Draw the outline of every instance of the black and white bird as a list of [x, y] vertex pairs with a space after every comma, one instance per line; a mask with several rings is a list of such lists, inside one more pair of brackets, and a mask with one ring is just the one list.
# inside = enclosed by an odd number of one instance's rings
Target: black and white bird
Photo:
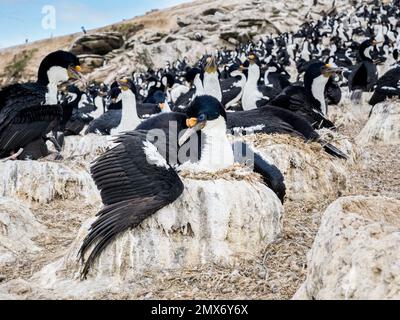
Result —
[[[141, 222], [162, 208], [174, 202], [184, 191], [184, 186], [177, 172], [174, 168], [180, 149], [188, 144], [194, 143], [194, 151], [201, 150], [195, 163], [185, 160], [177, 161], [187, 170], [213, 172], [230, 167], [235, 161], [234, 149], [226, 136], [226, 113], [220, 102], [211, 96], [200, 96], [195, 99], [187, 110], [187, 114], [177, 113], [166, 113], [152, 118], [142, 123], [137, 130], [121, 135], [116, 141], [117, 145], [96, 160], [91, 169], [92, 175], [100, 191], [103, 202], [105, 206], [99, 213], [82, 245], [80, 252], [81, 259], [85, 262], [81, 277], [85, 278], [96, 259], [117, 235], [129, 229], [137, 227]], [[245, 163], [253, 158], [254, 170], [262, 175], [266, 184], [272, 188], [282, 201], [285, 194], [284, 178], [276, 167], [267, 163], [262, 157], [254, 153], [244, 157], [242, 151], [250, 151], [246, 145], [241, 144], [235, 148], [241, 161]], [[199, 148], [197, 139], [190, 139], [190, 137], [199, 136], [199, 130], [204, 137], [203, 147]], [[157, 129], [165, 134], [163, 139], [153, 133], [152, 129]], [[171, 122], [175, 127], [175, 131], [170, 130]], [[185, 130], [182, 136], [180, 133]]]
[[349, 90], [351, 93], [351, 97], [352, 101], [359, 102], [361, 99], [363, 92], [369, 92], [373, 90], [378, 80], [378, 73], [377, 68], [373, 60], [371, 55], [375, 45], [377, 44], [377, 41], [373, 39], [369, 39], [362, 42], [359, 48], [359, 55], [361, 60], [352, 71], [349, 76], [348, 81]]
[[230, 73], [230, 78], [222, 80], [221, 81], [222, 99], [222, 103], [226, 110], [232, 109], [240, 103], [247, 80], [244, 74], [240, 70], [235, 70]]
[[118, 87], [113, 87], [109, 93], [109, 99], [108, 110], [97, 118], [90, 122], [85, 132], [86, 136], [88, 134], [110, 135], [112, 129], [116, 128], [120, 124], [122, 116], [122, 100], [121, 89]]
[[400, 98], [400, 65], [397, 65], [389, 70], [378, 80], [375, 91], [371, 98], [369, 102], [370, 105], [374, 106], [379, 103], [384, 101], [387, 99], [396, 98]]
[[273, 98], [279, 94], [279, 91], [271, 87], [263, 85], [259, 85], [258, 83], [261, 76], [261, 72], [258, 59], [256, 55], [252, 53], [248, 56], [249, 63], [247, 80], [242, 97], [242, 104], [243, 110], [250, 110], [267, 105]]
[[214, 56], [211, 56], [206, 59], [206, 65], [204, 68], [203, 81], [203, 85], [204, 93], [211, 96], [215, 97], [219, 102], [222, 102], [222, 92], [219, 77], [218, 68], [216, 60]]
[[141, 122], [141, 120], [137, 114], [136, 103], [136, 98], [134, 93], [131, 88], [132, 83], [126, 79], [122, 79], [110, 91], [111, 104], [108, 111], [90, 123], [85, 133], [86, 134], [93, 133], [103, 135], [112, 135], [135, 129]]
[[50, 54], [44, 58], [40, 65], [38, 72], [38, 78], [36, 83], [15, 84], [4, 88], [0, 92], [0, 158], [21, 159], [27, 158], [36, 160], [49, 154], [46, 143], [49, 139], [60, 149], [56, 140], [52, 138], [46, 138], [47, 134], [57, 128], [62, 117], [63, 112], [62, 107], [58, 102], [58, 86], [71, 78], [76, 79], [80, 79], [80, 65], [79, 60], [74, 54], [63, 51], [58, 51]]
[[271, 105], [283, 108], [291, 111], [306, 119], [315, 128], [333, 128], [334, 124], [327, 119], [328, 109], [325, 94], [326, 86], [331, 76], [335, 74], [340, 73], [342, 69], [325, 64], [321, 62], [317, 62], [310, 65], [307, 70], [304, 77], [304, 86], [298, 85], [292, 85], [284, 89], [285, 90], [269, 103]]
[[306, 142], [319, 142], [327, 153], [335, 157], [342, 159], [347, 159], [348, 157], [341, 151], [332, 145], [323, 140], [308, 121], [304, 118], [290, 111], [282, 108], [270, 106], [263, 107], [247, 111], [227, 113], [227, 125], [233, 134], [251, 134], [255, 133], [278, 134], [287, 134], [292, 136], [296, 136], [302, 139]]

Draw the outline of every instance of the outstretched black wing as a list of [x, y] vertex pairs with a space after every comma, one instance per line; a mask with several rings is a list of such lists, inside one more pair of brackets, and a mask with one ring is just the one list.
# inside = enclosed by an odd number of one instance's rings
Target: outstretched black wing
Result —
[[93, 224], [88, 235], [85, 239], [80, 250], [80, 255], [83, 260], [87, 251], [93, 244], [94, 247], [85, 263], [81, 276], [85, 277], [93, 263], [107, 245], [120, 233], [130, 228], [136, 227], [145, 219], [167, 205], [173, 202], [180, 196], [184, 189], [183, 184], [178, 175], [156, 151], [155, 146], [148, 141], [146, 132], [140, 131], [133, 131], [119, 137], [116, 142], [118, 145], [97, 159], [91, 169], [92, 176], [99, 190], [105, 207], [98, 214], [98, 218]]

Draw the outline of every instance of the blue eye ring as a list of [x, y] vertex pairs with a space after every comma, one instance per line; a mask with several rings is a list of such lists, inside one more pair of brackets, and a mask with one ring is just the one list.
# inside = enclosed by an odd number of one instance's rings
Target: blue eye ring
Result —
[[207, 120], [207, 116], [205, 114], [201, 114], [198, 118], [199, 123], [200, 122], [203, 122]]

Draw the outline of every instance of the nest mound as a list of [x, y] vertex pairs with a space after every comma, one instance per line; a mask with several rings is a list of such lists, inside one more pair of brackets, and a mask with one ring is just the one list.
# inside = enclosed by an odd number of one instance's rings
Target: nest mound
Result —
[[379, 143], [388, 144], [400, 144], [400, 102], [396, 101], [386, 101], [375, 106], [368, 121], [357, 137], [357, 142], [362, 145]]
[[326, 211], [323, 216], [321, 225], [308, 259], [308, 275], [305, 282], [295, 296], [296, 299], [400, 299], [400, 253], [398, 249], [400, 245], [400, 201], [383, 197], [374, 197], [354, 196], [339, 199], [332, 204]]
[[110, 137], [105, 136], [101, 136], [93, 134], [82, 136], [72, 136], [66, 137], [62, 152], [64, 159], [74, 161], [85, 161], [87, 164], [94, 160], [112, 146], [112, 142]]
[[[275, 135], [257, 134], [243, 137], [249, 143], [270, 163], [274, 164], [280, 169], [284, 176], [287, 189], [287, 196], [288, 200], [314, 202], [318, 202], [321, 197], [337, 198], [346, 189], [347, 183], [347, 173], [346, 161], [340, 160], [332, 157], [327, 154], [319, 143], [305, 143], [299, 138], [286, 135]], [[357, 158], [357, 151], [348, 140], [336, 133], [331, 132], [329, 142], [335, 144], [335, 140], [339, 141], [337, 147], [345, 146], [343, 152], [348, 152], [351, 159]]]
[[[264, 185], [257, 182], [241, 181], [228, 181], [224, 179], [208, 180], [196, 180], [184, 178], [185, 190], [179, 199], [147, 219], [138, 227], [120, 235], [107, 247], [93, 267], [86, 281], [79, 281], [79, 273], [82, 267], [76, 256], [94, 218], [85, 222], [67, 253], [59, 260], [45, 267], [29, 281], [30, 288], [37, 287], [35, 296], [66, 297], [91, 297], [95, 294], [109, 290], [122, 282], [126, 284], [134, 282], [137, 276], [145, 272], [161, 270], [181, 270], [189, 268], [195, 268], [214, 263], [223, 266], [232, 266], [251, 259], [260, 254], [267, 244], [273, 243], [281, 234], [283, 207], [276, 195]], [[128, 289], [120, 287], [121, 292]], [[51, 290], [51, 294], [46, 290]]]
[[33, 240], [45, 232], [46, 228], [38, 222], [30, 210], [23, 204], [13, 199], [0, 197], [0, 267], [3, 267], [7, 264], [14, 263], [17, 258], [24, 255], [38, 252], [40, 249]]
[[2, 173], [0, 187], [0, 196], [41, 203], [48, 203], [54, 200], [61, 199], [83, 199], [87, 201], [93, 201], [99, 197], [96, 187], [90, 175], [85, 168], [77, 164], [62, 164], [57, 162], [41, 161], [7, 161], [0, 164], [0, 172]]

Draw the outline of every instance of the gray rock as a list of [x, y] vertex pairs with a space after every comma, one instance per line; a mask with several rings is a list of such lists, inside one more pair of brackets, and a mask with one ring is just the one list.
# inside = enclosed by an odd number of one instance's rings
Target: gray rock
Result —
[[90, 68], [97, 68], [103, 66], [103, 65], [105, 61], [105, 57], [101, 56], [102, 55], [90, 54], [85, 54], [81, 55], [78, 55], [78, 57], [82, 65], [83, 65]]
[[190, 25], [193, 23], [188, 19], [180, 17], [177, 18], [177, 23], [179, 27], [185, 27]]
[[108, 53], [113, 50], [121, 48], [123, 46], [124, 42], [123, 36], [119, 33], [113, 32], [108, 32], [106, 33], [102, 33], [88, 34], [81, 37], [76, 40], [72, 45], [70, 51], [76, 55], [87, 54], [91, 54], [104, 55]]
[[162, 33], [158, 32], [156, 33], [150, 33], [146, 36], [144, 38], [142, 41], [143, 44], [148, 45], [150, 45], [159, 42], [167, 36], [167, 34], [166, 33]]

